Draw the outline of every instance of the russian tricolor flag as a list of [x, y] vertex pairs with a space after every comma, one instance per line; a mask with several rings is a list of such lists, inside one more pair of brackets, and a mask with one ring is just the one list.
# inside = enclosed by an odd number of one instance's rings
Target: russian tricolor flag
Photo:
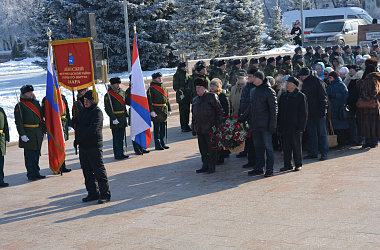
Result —
[[57, 79], [54, 73], [53, 60], [53, 56], [51, 44], [49, 42], [49, 47], [47, 65], [47, 83], [46, 88], [45, 111], [45, 122], [47, 130], [48, 136], [48, 143], [49, 165], [51, 170], [56, 174], [58, 174], [63, 162], [65, 161], [65, 145], [63, 131], [62, 127], [60, 114], [63, 110], [63, 107], [61, 95]]
[[135, 33], [133, 46], [132, 67], [131, 90], [131, 124], [130, 128], [131, 132], [131, 139], [136, 142], [142, 147], [146, 149], [149, 145], [152, 139], [150, 128], [152, 127], [151, 122], [151, 118], [149, 108], [144, 81], [139, 58], [137, 43], [136, 33]]

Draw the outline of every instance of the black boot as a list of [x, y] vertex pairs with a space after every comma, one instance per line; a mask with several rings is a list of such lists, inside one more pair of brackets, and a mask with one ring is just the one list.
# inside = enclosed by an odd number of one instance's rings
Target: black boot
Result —
[[218, 159], [217, 160], [216, 165], [219, 165], [224, 164], [224, 156], [222, 155], [218, 155]]

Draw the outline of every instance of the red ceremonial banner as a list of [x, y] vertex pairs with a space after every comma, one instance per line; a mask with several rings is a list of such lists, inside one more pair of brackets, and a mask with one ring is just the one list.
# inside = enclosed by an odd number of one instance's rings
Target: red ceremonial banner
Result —
[[54, 56], [59, 85], [60, 85], [72, 91], [89, 87], [94, 86], [94, 75], [91, 45], [91, 38], [81, 38], [79, 39], [57, 40], [51, 42], [53, 49]]

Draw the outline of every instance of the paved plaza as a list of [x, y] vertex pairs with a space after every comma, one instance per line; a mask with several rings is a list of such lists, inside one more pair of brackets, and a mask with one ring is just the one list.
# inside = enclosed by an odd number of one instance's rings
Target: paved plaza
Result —
[[117, 161], [113, 158], [111, 130], [104, 127], [104, 160], [109, 178], [112, 197], [109, 203], [100, 205], [96, 202], [84, 203], [80, 200], [87, 195], [78, 158], [72, 147], [73, 137], [67, 142], [67, 167], [74, 170], [61, 176], [53, 174], [48, 167], [47, 141], [44, 142], [40, 164], [41, 174], [48, 175], [46, 179], [33, 182], [27, 180], [22, 149], [14, 145], [9, 146], [5, 160], [5, 181], [10, 183], [9, 187], [0, 189], [0, 249], [380, 249], [380, 149], [365, 150], [357, 147], [339, 151], [330, 151], [328, 161], [321, 162], [307, 159], [301, 172], [277, 172], [283, 165], [281, 153], [275, 152], [275, 176], [270, 178], [250, 177], [242, 166], [247, 162], [247, 158], [237, 159], [233, 153], [222, 166], [217, 166], [215, 174], [196, 174], [195, 170], [202, 166], [196, 138], [189, 133], [182, 133], [179, 126], [179, 116], [171, 116], [168, 123], [169, 142], [170, 150], [154, 151], [154, 142], [150, 146], [151, 152], [142, 156], [134, 155], [130, 139], [128, 149], [129, 159]]

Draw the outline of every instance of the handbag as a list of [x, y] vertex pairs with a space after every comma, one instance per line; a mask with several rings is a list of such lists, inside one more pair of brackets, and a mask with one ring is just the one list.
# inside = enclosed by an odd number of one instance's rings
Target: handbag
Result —
[[371, 99], [367, 101], [361, 98], [360, 98], [356, 104], [356, 107], [360, 109], [373, 109], [377, 107], [377, 102], [373, 99]]
[[329, 128], [327, 132], [327, 135], [329, 148], [332, 148], [338, 146], [337, 137], [338, 136], [334, 134], [334, 132], [331, 120], [329, 120], [329, 125], [328, 123], [329, 127], [328, 125]]
[[345, 104], [340, 108], [339, 113], [339, 119], [342, 120], [348, 120], [352, 119], [352, 115], [349, 107], [347, 104]]

